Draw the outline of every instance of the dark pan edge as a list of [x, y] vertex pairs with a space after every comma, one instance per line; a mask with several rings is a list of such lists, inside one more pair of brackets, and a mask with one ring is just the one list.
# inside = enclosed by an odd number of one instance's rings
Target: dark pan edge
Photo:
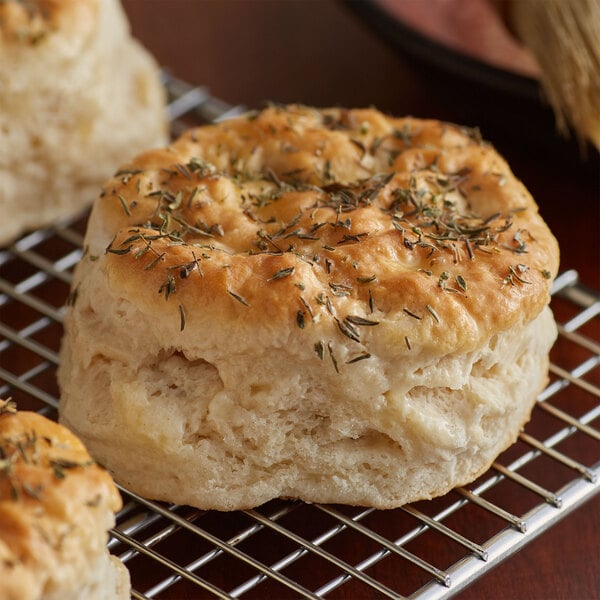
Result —
[[442, 70], [483, 85], [489, 88], [540, 104], [542, 95], [541, 86], [537, 80], [501, 69], [443, 45], [419, 33], [390, 14], [373, 0], [341, 0], [345, 5], [383, 37], [387, 42], [397, 49], [404, 51], [416, 58]]

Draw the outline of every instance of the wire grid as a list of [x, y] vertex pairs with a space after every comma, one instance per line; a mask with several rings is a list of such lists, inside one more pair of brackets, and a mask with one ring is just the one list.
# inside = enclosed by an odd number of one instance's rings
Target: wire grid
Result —
[[[560, 275], [554, 284], [552, 306], [559, 322], [559, 339], [552, 353], [551, 381], [539, 397], [531, 421], [514, 445], [500, 456], [489, 471], [468, 487], [456, 489], [444, 497], [388, 511], [277, 500], [253, 510], [219, 513], [149, 501], [121, 487], [124, 503], [107, 546], [130, 568], [134, 598], [309, 598], [334, 597], [441, 598], [456, 593], [597, 493], [600, 470], [600, 293], [581, 287], [573, 270]], [[68, 297], [72, 269], [81, 257], [87, 215], [26, 235], [0, 253], [0, 397], [12, 396], [22, 409], [35, 410], [56, 420], [58, 395], [55, 373], [58, 362], [65, 302]], [[241, 112], [244, 107], [232, 107], [211, 96], [205, 88], [190, 86], [165, 74], [165, 83], [171, 94], [170, 113], [174, 135], [192, 124], [222, 119]]]

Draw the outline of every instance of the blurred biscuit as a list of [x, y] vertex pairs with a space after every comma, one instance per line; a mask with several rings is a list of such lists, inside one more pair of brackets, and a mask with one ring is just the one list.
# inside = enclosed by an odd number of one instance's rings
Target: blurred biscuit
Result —
[[75, 214], [91, 203], [98, 193], [101, 185], [125, 159], [145, 148], [166, 143], [167, 136], [164, 92], [154, 60], [130, 35], [127, 21], [118, 0], [34, 0], [27, 2], [9, 0], [0, 3], [0, 212], [3, 216], [0, 225], [0, 244], [6, 244], [23, 232]]

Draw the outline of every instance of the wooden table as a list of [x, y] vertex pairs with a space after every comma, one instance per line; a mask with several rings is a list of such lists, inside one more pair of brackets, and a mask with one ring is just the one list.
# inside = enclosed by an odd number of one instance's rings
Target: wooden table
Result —
[[[479, 85], [445, 74], [388, 45], [343, 4], [334, 0], [272, 1], [123, 0], [135, 34], [173, 74], [191, 83], [206, 85], [213, 94], [230, 103], [259, 108], [265, 101], [298, 102], [315, 105], [374, 106], [391, 113], [437, 118], [481, 127], [484, 137], [494, 143], [536, 198], [543, 214], [561, 244], [563, 269], [576, 268], [586, 285], [600, 290], [600, 171], [595, 153], [585, 161], [579, 158], [576, 145], [565, 143], [553, 132], [552, 120], [537, 103], [530, 103], [480, 89]], [[600, 599], [600, 500], [598, 496], [457, 596], [462, 599]]]

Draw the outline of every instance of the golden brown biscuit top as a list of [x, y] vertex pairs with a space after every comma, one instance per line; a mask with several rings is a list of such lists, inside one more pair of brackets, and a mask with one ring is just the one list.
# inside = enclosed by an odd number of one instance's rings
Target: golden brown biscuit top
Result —
[[17, 412], [11, 402], [0, 400], [0, 597], [11, 597], [21, 589], [24, 598], [29, 586], [48, 577], [48, 572], [57, 568], [61, 560], [69, 560], [72, 552], [85, 552], [96, 545], [102, 548], [105, 543], [106, 524], [104, 514], [120, 509], [121, 499], [108, 473], [93, 462], [80, 440], [62, 426], [33, 412]]
[[28, 45], [35, 45], [41, 42], [50, 34], [60, 32], [70, 37], [75, 35], [84, 37], [94, 25], [97, 14], [99, 0], [0, 0], [0, 43], [12, 44], [17, 46]]
[[375, 110], [314, 109], [302, 106], [276, 107], [189, 131], [167, 148], [141, 154], [113, 177], [95, 205], [88, 231], [89, 258], [99, 261], [114, 290], [149, 312], [178, 323], [180, 329], [234, 321], [239, 325], [283, 332], [291, 323], [303, 335], [329, 326], [368, 353], [362, 342], [377, 327], [381, 341], [410, 351], [415, 345], [441, 351], [471, 347], [485, 336], [536, 316], [548, 301], [550, 284], [558, 269], [558, 249], [531, 196], [492, 147], [480, 139], [479, 132], [438, 121], [388, 117]]

